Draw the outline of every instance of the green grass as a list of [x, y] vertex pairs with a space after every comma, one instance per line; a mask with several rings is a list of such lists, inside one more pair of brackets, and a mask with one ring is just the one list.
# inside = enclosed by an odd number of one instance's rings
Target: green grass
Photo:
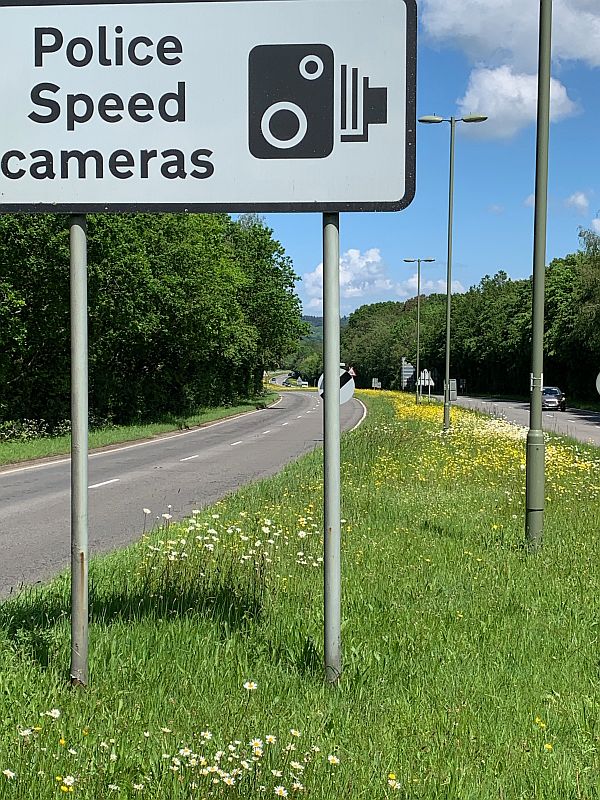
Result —
[[[0, 606], [0, 798], [62, 797], [65, 776], [75, 777], [73, 796], [92, 800], [138, 797], [166, 800], [276, 797], [276, 786], [318, 800], [403, 798], [435, 800], [589, 800], [599, 798], [600, 711], [598, 645], [600, 466], [597, 449], [549, 438], [545, 548], [534, 558], [523, 551], [524, 442], [507, 434], [507, 425], [455, 408], [452, 435], [441, 435], [441, 407], [415, 405], [410, 397], [393, 401], [389, 393], [364, 393], [370, 414], [361, 428], [343, 438], [343, 675], [338, 687], [324, 685], [322, 663], [322, 455], [316, 452], [287, 467], [280, 475], [242, 490], [184, 524], [153, 531], [131, 549], [93, 562], [91, 573], [91, 672], [89, 689], [76, 692], [65, 687], [69, 655], [68, 580], [64, 577]], [[224, 771], [202, 776], [185, 747]], [[238, 784], [228, 788], [221, 778], [239, 766]], [[252, 762], [251, 738], [263, 740], [262, 753]], [[306, 788], [292, 791], [293, 774]], [[40, 715], [59, 708], [59, 719]], [[256, 681], [256, 691], [243, 688], [245, 681]]]
[[[155, 437], [170, 432], [202, 425], [227, 417], [253, 410], [260, 404], [270, 404], [276, 400], [278, 393], [269, 390], [264, 394], [233, 406], [202, 409], [195, 415], [183, 417], [171, 417], [155, 423], [125, 426], [115, 426], [89, 431], [89, 448], [93, 449], [130, 441]], [[0, 466], [35, 459], [69, 454], [71, 445], [71, 436], [67, 435], [58, 437], [35, 439], [28, 441], [0, 441]]]

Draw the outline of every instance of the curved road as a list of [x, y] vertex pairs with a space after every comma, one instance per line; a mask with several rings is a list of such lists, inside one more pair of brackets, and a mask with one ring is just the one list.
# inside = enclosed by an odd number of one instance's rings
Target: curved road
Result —
[[[322, 444], [322, 407], [316, 393], [288, 391], [275, 406], [201, 427], [152, 440], [106, 449], [89, 454], [89, 538], [90, 556], [127, 545], [138, 538], [143, 528], [143, 507], [152, 509], [151, 521], [168, 511], [177, 519], [189, 515], [193, 509], [208, 505], [248, 483], [277, 473], [286, 463]], [[70, 458], [0, 469], [0, 595], [6, 595], [13, 589], [45, 579], [68, 567], [70, 560]], [[354, 400], [341, 407], [341, 423], [344, 430], [351, 428], [362, 418], [363, 406]]]
[[[552, 433], [569, 436], [582, 442], [600, 445], [600, 413], [580, 409], [568, 408], [566, 412], [554, 411], [543, 411], [543, 429]], [[468, 408], [475, 409], [490, 415], [504, 418], [509, 421], [529, 428], [529, 403], [521, 401], [508, 401], [459, 396], [456, 404]]]

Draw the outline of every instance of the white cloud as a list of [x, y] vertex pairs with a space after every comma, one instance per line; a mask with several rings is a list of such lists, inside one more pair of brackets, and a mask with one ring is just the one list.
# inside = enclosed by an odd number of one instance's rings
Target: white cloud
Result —
[[488, 211], [491, 213], [496, 215], [500, 215], [504, 213], [505, 209], [503, 205], [499, 204], [493, 204], [488, 207]]
[[535, 194], [533, 193], [529, 195], [524, 199], [523, 204], [527, 207], [531, 207], [532, 209], [535, 205]]
[[[516, 73], [507, 65], [496, 68], [477, 68], [472, 71], [466, 93], [458, 102], [461, 115], [472, 114], [484, 114], [488, 116], [488, 121], [482, 124], [466, 126], [478, 135], [487, 138], [508, 138], [537, 119], [537, 75]], [[551, 79], [551, 120], [556, 121], [576, 113], [578, 107], [569, 98], [565, 87], [555, 79]]]
[[596, 218], [592, 220], [592, 228], [594, 232], [600, 235], [600, 218]]
[[[382, 258], [379, 248], [372, 248], [363, 252], [357, 249], [349, 249], [340, 256], [340, 293], [342, 313], [347, 313], [364, 304], [389, 300], [402, 300], [417, 295], [417, 272], [402, 281], [395, 281], [390, 277], [388, 269]], [[313, 271], [303, 275], [302, 290], [308, 299], [303, 304], [305, 312], [321, 314], [323, 309], [323, 264], [319, 263]], [[446, 280], [423, 279], [422, 270], [421, 293], [426, 294], [435, 292], [446, 293]], [[452, 290], [456, 293], [465, 292], [464, 286], [458, 281], [452, 281]]]
[[589, 206], [589, 202], [588, 198], [584, 192], [578, 191], [573, 194], [565, 200], [566, 206], [573, 208], [581, 213], [585, 214], [588, 210]]
[[[493, 65], [512, 63], [518, 70], [537, 70], [539, 3], [535, 0], [421, 0], [422, 20], [426, 34], [435, 40], [456, 45], [475, 61]], [[553, 56], [555, 60], [579, 60], [593, 67], [600, 66], [600, 7], [597, 0], [555, 0], [553, 12]]]

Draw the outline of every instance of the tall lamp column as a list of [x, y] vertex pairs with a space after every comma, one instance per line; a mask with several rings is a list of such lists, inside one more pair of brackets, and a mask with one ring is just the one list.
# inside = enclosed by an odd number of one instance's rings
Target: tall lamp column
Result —
[[445, 118], [434, 115], [419, 118], [419, 123], [434, 124], [445, 122], [450, 122], [450, 161], [449, 184], [448, 227], [447, 289], [446, 296], [446, 336], [445, 359], [444, 402], [444, 414], [443, 429], [447, 431], [450, 427], [450, 335], [451, 313], [451, 284], [452, 262], [452, 237], [453, 215], [454, 171], [454, 143], [456, 122], [477, 123], [486, 121], [488, 117], [480, 115], [468, 115], [458, 119], [454, 117]]
[[417, 404], [419, 403], [420, 395], [420, 309], [421, 281], [421, 262], [430, 263], [436, 260], [431, 258], [421, 259], [408, 258], [403, 261], [407, 263], [413, 263], [416, 261], [418, 265], [417, 274], [417, 331], [416, 354], [416, 376], [415, 389], [416, 395], [415, 399]]

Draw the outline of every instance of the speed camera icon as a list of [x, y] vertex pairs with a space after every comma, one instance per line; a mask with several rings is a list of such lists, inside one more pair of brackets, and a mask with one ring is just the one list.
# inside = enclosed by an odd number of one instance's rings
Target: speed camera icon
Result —
[[358, 68], [341, 64], [338, 83], [340, 95], [340, 124], [337, 130], [334, 118], [335, 110], [336, 70], [333, 50], [326, 44], [257, 45], [250, 51], [248, 72], [249, 90], [249, 148], [252, 155], [260, 159], [323, 159], [333, 151], [336, 132], [340, 133], [341, 141], [368, 141], [370, 124], [385, 124], [387, 120], [387, 88], [371, 88], [368, 76], [361, 79]]

